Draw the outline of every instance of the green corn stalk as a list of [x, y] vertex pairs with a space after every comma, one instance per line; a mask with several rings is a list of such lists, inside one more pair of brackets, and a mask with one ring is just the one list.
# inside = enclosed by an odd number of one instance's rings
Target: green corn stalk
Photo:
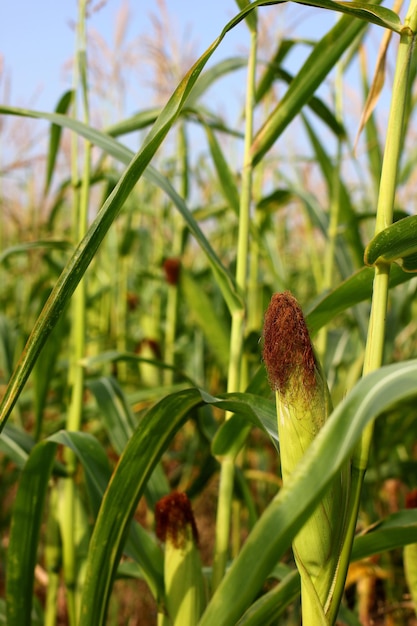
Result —
[[186, 494], [177, 492], [164, 497], [157, 503], [155, 512], [157, 537], [165, 543], [164, 574], [166, 607], [170, 621], [164, 618], [158, 622], [175, 626], [193, 626], [197, 624], [205, 608], [206, 602], [205, 588], [201, 562], [198, 547], [198, 534], [191, 506]]
[[[270, 383], [276, 394], [276, 400], [282, 476], [284, 485], [291, 479], [291, 475], [325, 422], [332, 409], [327, 383], [315, 354], [301, 309], [296, 300], [289, 292], [274, 294], [265, 315], [263, 355]], [[349, 479], [347, 466], [333, 482], [315, 511], [293, 541], [293, 551], [301, 579], [301, 594], [303, 626], [327, 625], [332, 623], [329, 611], [344, 537]]]

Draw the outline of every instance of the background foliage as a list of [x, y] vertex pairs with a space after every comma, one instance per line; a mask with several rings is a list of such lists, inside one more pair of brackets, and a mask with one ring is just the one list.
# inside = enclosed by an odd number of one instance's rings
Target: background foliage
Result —
[[[216, 581], [199, 624], [299, 624], [299, 584], [290, 549], [291, 539], [302, 526], [345, 459], [349, 458], [367, 423], [376, 419], [344, 600], [339, 615], [342, 624], [415, 624], [416, 577], [403, 564], [412, 562], [417, 539], [415, 418], [416, 366], [415, 242], [413, 212], [415, 157], [413, 121], [415, 60], [411, 58], [392, 227], [383, 240], [373, 239], [387, 126], [386, 113], [402, 21], [394, 11], [380, 7], [322, 1], [311, 5], [345, 12], [321, 39], [276, 29], [276, 23], [288, 8], [279, 2], [256, 2], [255, 12], [243, 0], [217, 40], [200, 56], [175, 61], [162, 43], [170, 33], [166, 7], [159, 5], [150, 60], [154, 65], [155, 102], [128, 118], [123, 113], [124, 72], [130, 69], [116, 55], [110, 83], [116, 102], [108, 103], [108, 78], [95, 40], [86, 33], [86, 7], [80, 2], [73, 90], [58, 97], [55, 113], [0, 106], [6, 155], [2, 168], [0, 254], [0, 376], [4, 396], [1, 408], [1, 619], [8, 624], [166, 624], [163, 549], [153, 532], [155, 503], [173, 490], [185, 491], [194, 505], [205, 577]], [[290, 290], [301, 303], [329, 383], [335, 412], [291, 485], [282, 490], [274, 403], [261, 359], [262, 316], [273, 292]], [[362, 378], [374, 269], [379, 262], [392, 264], [383, 361], [390, 365]], [[246, 76], [247, 84], [232, 116], [212, 107], [211, 89], [224, 89], [233, 76]], [[232, 28], [247, 28], [248, 51], [217, 62], [214, 53]], [[29, 141], [9, 143], [19, 124], [34, 138], [39, 118], [50, 122], [44, 154], [34, 153]], [[374, 41], [381, 41], [380, 62], [373, 67]], [[313, 9], [304, 4], [295, 8], [300, 19]], [[355, 147], [362, 110], [368, 117]], [[378, 87], [386, 77], [387, 86], [380, 101]], [[393, 33], [386, 58], [385, 32]], [[110, 107], [113, 124], [102, 124]]]

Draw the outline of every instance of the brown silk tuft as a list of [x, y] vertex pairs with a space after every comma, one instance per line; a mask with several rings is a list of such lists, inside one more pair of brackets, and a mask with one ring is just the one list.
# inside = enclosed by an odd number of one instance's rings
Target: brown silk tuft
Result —
[[290, 377], [297, 369], [303, 378], [303, 383], [306, 390], [313, 389], [316, 383], [316, 363], [314, 353], [306, 323], [301, 309], [296, 299], [288, 291], [274, 294], [266, 311], [264, 321], [263, 342], [263, 356], [271, 388], [285, 394]]
[[175, 492], [164, 497], [157, 502], [155, 510], [156, 526], [156, 534], [160, 541], [165, 542], [170, 539], [177, 548], [182, 548], [186, 540], [186, 528], [189, 524], [191, 528], [195, 543], [198, 544], [198, 533], [190, 502], [186, 493]]

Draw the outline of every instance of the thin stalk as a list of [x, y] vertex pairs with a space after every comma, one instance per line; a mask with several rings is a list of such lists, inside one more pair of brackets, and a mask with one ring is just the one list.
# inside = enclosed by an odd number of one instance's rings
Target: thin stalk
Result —
[[[66, 424], [67, 431], [78, 431], [81, 425], [84, 387], [84, 371], [80, 363], [85, 351], [85, 320], [86, 300], [85, 281], [81, 280], [74, 294], [72, 302], [72, 331], [70, 376], [71, 394]], [[75, 482], [71, 477], [65, 480], [64, 497], [64, 504], [66, 512], [63, 517], [65, 521], [62, 530], [64, 576], [66, 584], [69, 621], [71, 626], [75, 626], [77, 622], [77, 571], [75, 537]], [[80, 191], [78, 191], [78, 138], [74, 136], [72, 146], [72, 179], [74, 187], [74, 241], [80, 241], [84, 236], [87, 230], [87, 218], [88, 214], [91, 146], [90, 142], [84, 142], [84, 158], [83, 171]], [[78, 91], [78, 82], [81, 83], [84, 122], [89, 123], [87, 82], [86, 77], [86, 34], [85, 30], [86, 12], [86, 0], [80, 0], [79, 7], [79, 18], [77, 36], [77, 62], [74, 80], [75, 84], [74, 94]], [[76, 467], [76, 456], [67, 446], [64, 450], [64, 456], [70, 475], [75, 473]], [[76, 116], [76, 94], [74, 96], [74, 116]]]
[[[411, 22], [415, 28], [417, 24], [417, 0], [413, 0], [410, 6], [400, 38], [387, 133], [381, 176], [377, 209], [375, 235], [392, 224], [398, 170], [403, 142], [403, 123], [409, 89], [409, 71], [415, 37], [414, 33], [407, 24]], [[382, 366], [383, 352], [385, 336], [385, 322], [387, 307], [390, 264], [381, 263], [376, 266], [373, 289], [372, 304], [364, 361], [363, 376]], [[354, 460], [356, 466], [360, 468], [366, 468], [373, 428], [371, 424], [364, 433], [361, 441], [355, 453]]]
[[[328, 230], [328, 239], [325, 254], [325, 259], [322, 291], [330, 290], [333, 285], [335, 266], [335, 256], [340, 216], [340, 172], [342, 152], [342, 142], [339, 138], [337, 147], [336, 162], [333, 171], [333, 182], [331, 190], [330, 211]], [[342, 69], [339, 62], [336, 77], [335, 102], [336, 116], [340, 121], [342, 118], [342, 95], [343, 91], [342, 78]], [[326, 353], [328, 336], [328, 329], [325, 325], [321, 330], [318, 337], [317, 346], [323, 365]]]
[[[116, 342], [118, 351], [122, 353], [127, 351], [127, 321], [128, 299], [128, 273], [129, 265], [128, 256], [124, 254], [122, 255], [117, 255], [115, 262], [117, 266], [116, 287], [115, 291], [117, 297], [115, 311], [117, 335]], [[123, 381], [127, 381], [127, 372], [128, 370], [126, 361], [119, 361], [117, 370], [119, 380]], [[114, 262], [112, 262], [114, 269]]]
[[58, 491], [56, 485], [51, 491], [49, 499], [49, 512], [46, 530], [45, 561], [48, 577], [48, 583], [45, 603], [44, 620], [44, 626], [55, 626], [57, 621], [57, 606], [60, 580], [59, 569], [61, 558], [61, 550], [59, 528], [59, 524], [57, 518], [57, 513], [59, 504]]
[[[175, 343], [177, 328], [178, 307], [179, 293], [179, 285], [178, 281], [174, 281], [168, 285], [165, 327], [165, 338], [164, 359], [167, 364], [174, 365], [176, 348]], [[180, 175], [180, 196], [186, 200], [188, 198], [189, 182], [188, 153], [187, 138], [184, 123], [181, 123], [179, 128], [178, 141], [178, 159], [181, 168]], [[174, 236], [172, 250], [173, 257], [181, 258], [182, 251], [183, 231], [183, 226], [174, 216], [173, 221]], [[172, 385], [174, 380], [174, 370], [166, 369], [163, 375], [164, 384], [168, 385]]]
[[[380, 182], [376, 219], [375, 235], [392, 224], [398, 170], [403, 142], [403, 123], [409, 89], [409, 70], [417, 25], [417, 0], [412, 0], [405, 21], [405, 25], [401, 32], [394, 79], [389, 119]], [[374, 427], [371, 423], [364, 431], [360, 442], [354, 452], [352, 463], [352, 481], [347, 522], [347, 533], [341, 556], [339, 569], [335, 584], [332, 602], [329, 613], [331, 619], [330, 623], [334, 623], [343, 591], [359, 509], [363, 481], [366, 470]], [[363, 376], [377, 369], [382, 365], [385, 334], [385, 325], [388, 297], [390, 264], [380, 263], [375, 268], [372, 300], [364, 362]]]
[[[250, 48], [247, 75], [247, 87], [245, 109], [245, 128], [244, 159], [242, 177], [242, 186], [240, 198], [236, 275], [236, 282], [239, 289], [244, 298], [247, 290], [248, 256], [250, 215], [252, 189], [253, 167], [250, 152], [253, 135], [253, 115], [255, 100], [255, 89], [257, 46], [257, 31], [252, 29], [250, 39]], [[221, 463], [218, 507], [216, 523], [216, 542], [213, 566], [212, 585], [213, 592], [218, 586], [224, 575], [228, 556], [234, 476], [234, 457], [225, 457]], [[232, 315], [231, 328], [230, 357], [229, 363], [227, 392], [241, 391], [241, 366], [243, 350], [244, 310], [238, 310]]]

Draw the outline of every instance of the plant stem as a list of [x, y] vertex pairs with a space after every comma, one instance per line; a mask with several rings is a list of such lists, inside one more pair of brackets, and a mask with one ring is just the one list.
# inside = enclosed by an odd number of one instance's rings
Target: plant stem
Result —
[[[85, 322], [86, 300], [85, 282], [83, 278], [74, 293], [72, 304], [72, 335], [69, 379], [71, 388], [71, 395], [66, 424], [66, 429], [70, 431], [79, 430], [81, 424], [82, 414], [84, 383], [84, 371], [80, 361], [85, 352]], [[76, 469], [76, 458], [72, 450], [66, 447], [64, 451], [64, 456], [70, 477], [65, 480], [65, 504], [66, 514], [62, 517], [65, 521], [62, 530], [64, 574], [67, 592], [69, 621], [71, 626], [75, 626], [77, 622], [77, 591], [76, 587], [77, 571], [75, 540], [75, 484], [72, 476]], [[74, 135], [72, 147], [72, 177], [74, 189], [74, 210], [73, 214], [74, 234], [74, 240], [79, 241], [83, 238], [87, 230], [90, 175], [90, 160], [91, 144], [87, 141], [83, 143], [85, 148], [83, 172], [80, 191], [78, 191], [78, 138]], [[87, 83], [86, 78], [86, 34], [85, 30], [86, 12], [86, 0], [80, 0], [79, 7], [79, 19], [77, 37], [77, 58], [74, 95], [74, 116], [76, 116], [76, 98], [78, 82], [81, 83], [83, 110], [83, 120], [89, 124]]]
[[[403, 123], [409, 87], [409, 71], [414, 41], [414, 35], [406, 25], [401, 34], [396, 66], [385, 148], [381, 176], [376, 219], [375, 235], [392, 224], [398, 169], [403, 142]], [[390, 265], [385, 263], [380, 263], [375, 268], [372, 302], [363, 372], [364, 376], [382, 365], [385, 334], [385, 322], [387, 307]], [[354, 464], [360, 468], [366, 469], [373, 427], [371, 423], [364, 433], [361, 441], [355, 453]], [[405, 23], [413, 17], [413, 22], [416, 26], [416, 0], [411, 3]]]
[[[396, 65], [388, 126], [380, 182], [376, 219], [375, 235], [392, 224], [398, 169], [403, 143], [403, 123], [409, 89], [409, 71], [417, 24], [417, 0], [412, 0], [405, 21], [405, 25], [401, 33]], [[339, 569], [329, 612], [331, 625], [336, 618], [341, 596], [343, 591], [350, 554], [359, 510], [362, 487], [368, 461], [373, 432], [373, 424], [369, 424], [365, 429], [358, 445], [354, 452], [352, 462], [352, 481], [347, 520], [347, 533], [341, 556]], [[364, 376], [382, 366], [385, 335], [385, 326], [388, 297], [390, 265], [386, 263], [378, 263], [375, 268], [371, 310], [368, 331], [363, 371]]]
[[[251, 205], [253, 168], [250, 153], [253, 135], [253, 114], [255, 99], [255, 89], [257, 46], [257, 32], [254, 27], [251, 32], [247, 77], [247, 86], [245, 110], [245, 133], [244, 156], [240, 201], [236, 277], [236, 283], [244, 299], [247, 289], [248, 250], [249, 242], [250, 209]], [[227, 457], [222, 460], [220, 475], [219, 497], [216, 524], [216, 542], [213, 566], [212, 585], [213, 592], [218, 586], [224, 575], [228, 556], [234, 476], [234, 457]], [[244, 310], [240, 309], [233, 314], [231, 325], [230, 355], [227, 392], [241, 391], [241, 366], [243, 350]]]
[[[164, 359], [166, 364], [174, 365], [176, 348], [175, 344], [177, 329], [178, 308], [179, 296], [179, 287], [178, 282], [168, 285], [165, 325], [165, 342]], [[189, 187], [188, 173], [188, 152], [187, 137], [184, 122], [180, 122], [178, 137], [178, 160], [180, 164], [180, 193], [181, 197], [187, 200]], [[172, 252], [172, 256], [181, 259], [183, 244], [183, 225], [179, 223], [173, 216], [172, 221], [173, 233]], [[166, 369], [163, 374], [163, 380], [165, 385], [172, 385], [174, 381], [174, 370]]]
[[[335, 267], [335, 258], [340, 216], [340, 173], [342, 153], [342, 140], [338, 138], [336, 161], [333, 167], [329, 216], [328, 231], [328, 239], [325, 253], [322, 291], [330, 290], [333, 284]], [[337, 67], [335, 98], [336, 117], [340, 120], [342, 119], [342, 97], [343, 89], [341, 64], [339, 63]], [[321, 330], [318, 337], [317, 346], [323, 365], [327, 347], [328, 333], [328, 329], [325, 325]]]

